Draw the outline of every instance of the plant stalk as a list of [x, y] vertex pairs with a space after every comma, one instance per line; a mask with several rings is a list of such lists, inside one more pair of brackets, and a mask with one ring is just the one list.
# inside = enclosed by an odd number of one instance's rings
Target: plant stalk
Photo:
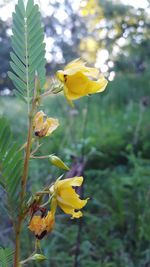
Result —
[[26, 150], [24, 163], [22, 179], [21, 180], [21, 185], [20, 202], [20, 212], [18, 216], [18, 222], [16, 226], [16, 231], [15, 250], [14, 263], [14, 267], [19, 267], [20, 255], [20, 236], [21, 232], [22, 224], [24, 218], [22, 215], [23, 208], [24, 204], [24, 199], [26, 192], [26, 186], [28, 173], [30, 154], [31, 149], [32, 133], [32, 113], [33, 113], [32, 111], [30, 116], [29, 114], [29, 120], [28, 133]]

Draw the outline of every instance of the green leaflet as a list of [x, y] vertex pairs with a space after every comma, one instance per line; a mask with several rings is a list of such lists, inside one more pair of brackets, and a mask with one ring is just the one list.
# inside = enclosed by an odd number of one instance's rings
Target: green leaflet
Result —
[[19, 206], [18, 197], [20, 191], [21, 179], [23, 159], [22, 153], [19, 149], [17, 143], [13, 141], [12, 135], [6, 119], [2, 118], [0, 118], [0, 184], [4, 189], [7, 195], [9, 212], [15, 220], [17, 209], [18, 204]]
[[0, 247], [0, 266], [3, 267], [7, 267], [12, 266], [13, 256], [14, 253], [11, 248], [4, 248]]
[[16, 95], [17, 95], [26, 102], [28, 103], [28, 108], [29, 110], [30, 103], [33, 96], [35, 76], [37, 74], [40, 84], [41, 91], [43, 89], [45, 82], [46, 77], [45, 64], [46, 63], [45, 58], [45, 44], [43, 43], [44, 37], [44, 32], [43, 28], [41, 24], [41, 18], [39, 10], [38, 5], [34, 5], [33, 0], [28, 0], [26, 8], [23, 0], [18, 0], [18, 4], [15, 7], [15, 11], [13, 14], [13, 25], [12, 29], [13, 35], [11, 39], [12, 43], [12, 47], [13, 51], [10, 54], [11, 59], [10, 64], [12, 71], [9, 71], [8, 74], [9, 78], [12, 80], [14, 85], [17, 90]]

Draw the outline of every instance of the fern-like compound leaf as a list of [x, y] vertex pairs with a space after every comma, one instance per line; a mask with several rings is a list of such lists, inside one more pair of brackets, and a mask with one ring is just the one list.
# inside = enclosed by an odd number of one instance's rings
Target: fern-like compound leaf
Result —
[[9, 127], [7, 122], [5, 118], [0, 118], [0, 184], [6, 192], [8, 201], [7, 202], [7, 206], [11, 216], [15, 219], [16, 217], [16, 211], [19, 209], [16, 207], [19, 207], [19, 203], [18, 199], [20, 190], [21, 182], [21, 177], [23, 165], [23, 156], [21, 151], [19, 151], [19, 148], [16, 142], [13, 141], [13, 138]]
[[46, 64], [45, 55], [44, 32], [43, 28], [41, 24], [41, 18], [39, 10], [38, 5], [35, 5], [33, 0], [28, 0], [26, 7], [25, 6], [23, 0], [18, 0], [18, 3], [15, 8], [15, 12], [13, 14], [13, 25], [12, 29], [13, 35], [11, 39], [12, 43], [12, 48], [13, 50], [10, 54], [11, 59], [10, 64], [12, 71], [8, 71], [8, 77], [12, 80], [15, 87], [17, 91], [15, 93], [24, 100], [28, 103], [28, 111], [34, 92], [35, 81], [35, 77], [38, 78], [41, 90], [44, 88], [46, 71], [45, 70], [45, 62]]
[[14, 253], [11, 248], [4, 248], [0, 247], [0, 266], [3, 267], [7, 267], [12, 266], [13, 256]]

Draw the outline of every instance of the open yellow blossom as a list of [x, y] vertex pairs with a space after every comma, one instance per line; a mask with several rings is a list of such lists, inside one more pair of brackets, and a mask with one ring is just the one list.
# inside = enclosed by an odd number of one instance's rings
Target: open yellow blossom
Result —
[[73, 187], [78, 187], [82, 185], [83, 181], [83, 177], [72, 177], [74, 178], [70, 178], [62, 180], [57, 180], [54, 185], [51, 186], [50, 191], [54, 196], [52, 200], [52, 212], [55, 212], [57, 205], [67, 214], [73, 215], [72, 216], [72, 218], [78, 218], [82, 217], [82, 212], [79, 210], [85, 206], [88, 200], [89, 199], [81, 200], [79, 195], [78, 195]]
[[72, 100], [74, 100], [87, 95], [101, 92], [105, 90], [107, 83], [107, 81], [103, 75], [99, 73], [99, 71], [95, 68], [86, 67], [86, 63], [84, 62], [80, 59], [76, 59], [68, 64], [64, 69], [65, 70], [61, 70], [57, 71], [57, 77], [63, 84], [64, 82], [64, 93], [68, 101], [72, 103]]
[[59, 123], [58, 119], [50, 118], [49, 119], [43, 111], [38, 111], [40, 112], [37, 112], [33, 120], [33, 127], [35, 135], [39, 137], [49, 136], [59, 125]]
[[31, 231], [35, 233], [36, 238], [41, 239], [49, 232], [54, 228], [54, 222], [55, 224], [54, 217], [51, 211], [50, 211], [48, 212], [46, 217], [37, 216], [33, 216], [33, 218], [32, 218], [28, 227]]

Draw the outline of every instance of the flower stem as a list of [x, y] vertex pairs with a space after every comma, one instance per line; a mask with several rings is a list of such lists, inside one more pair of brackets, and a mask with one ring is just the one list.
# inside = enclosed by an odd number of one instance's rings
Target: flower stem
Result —
[[30, 116], [29, 119], [28, 137], [27, 141], [27, 145], [25, 159], [24, 163], [23, 174], [21, 184], [22, 189], [21, 192], [20, 196], [21, 200], [21, 208], [24, 200], [26, 189], [26, 184], [27, 180], [28, 170], [30, 155], [31, 146], [32, 134], [32, 116]]
[[20, 211], [18, 217], [18, 221], [16, 227], [16, 231], [15, 250], [14, 263], [14, 267], [19, 267], [20, 255], [20, 236], [21, 232], [22, 224], [24, 218], [22, 215], [23, 208], [24, 204], [24, 199], [26, 192], [26, 187], [28, 172], [29, 163], [31, 146], [32, 136], [32, 113], [33, 113], [32, 111], [30, 116], [29, 114], [29, 120], [28, 133], [26, 150], [24, 163], [22, 179], [21, 180], [21, 185], [20, 202]]
[[49, 90], [42, 94], [40, 96], [41, 99], [50, 95], [54, 93], [53, 92], [52, 89], [49, 89]]
[[[50, 158], [51, 155], [37, 156], [32, 156], [32, 154], [30, 158], [35, 159], [41, 159]], [[52, 155], [53, 155], [53, 154], [52, 153]]]

